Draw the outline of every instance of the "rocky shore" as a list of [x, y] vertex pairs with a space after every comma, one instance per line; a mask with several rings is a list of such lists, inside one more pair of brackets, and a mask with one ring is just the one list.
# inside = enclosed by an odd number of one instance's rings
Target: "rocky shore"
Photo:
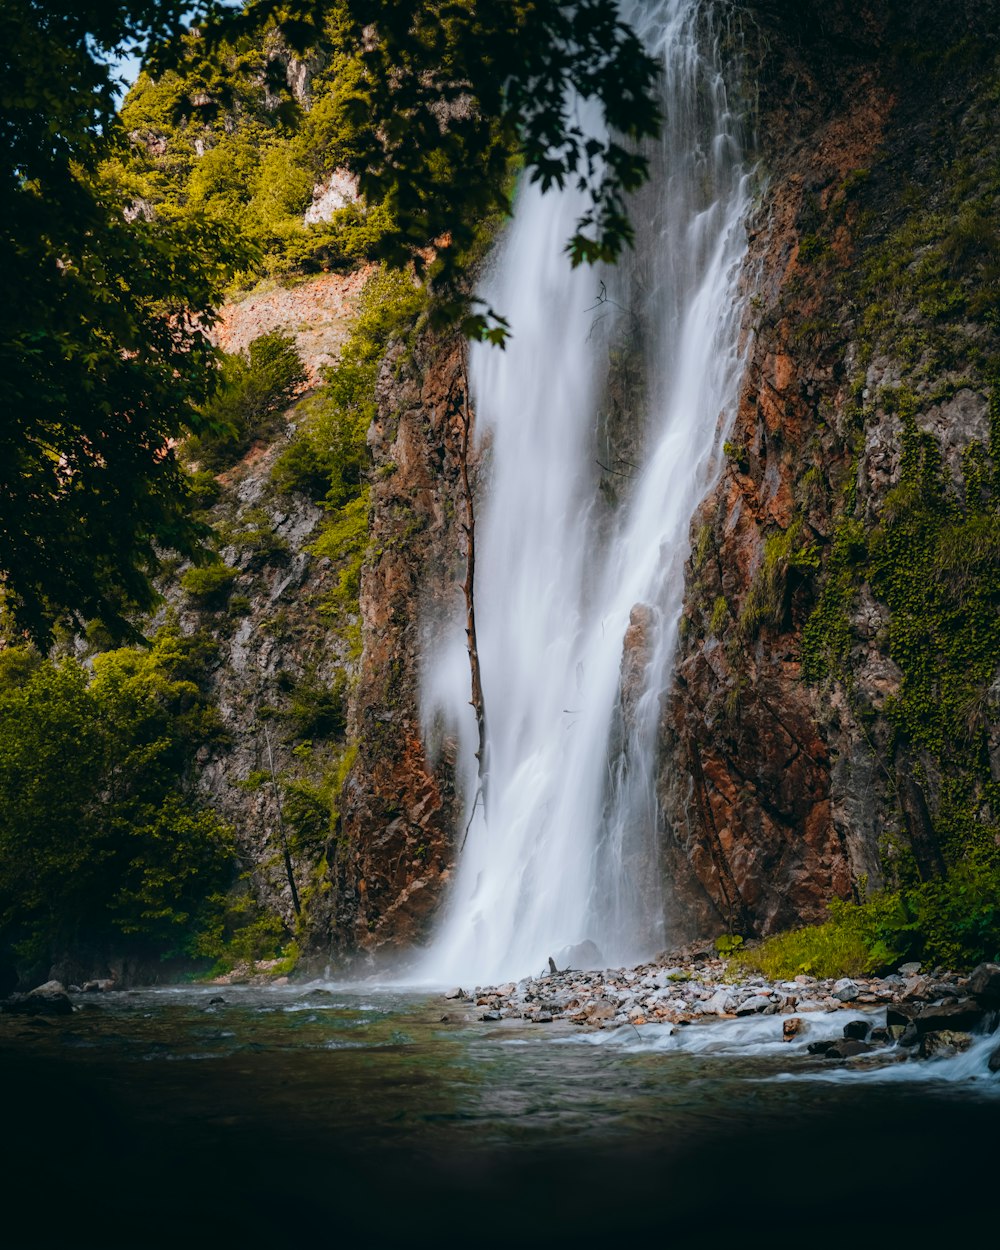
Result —
[[[805, 975], [773, 982], [760, 975], [742, 975], [735, 961], [717, 957], [713, 952], [689, 948], [636, 967], [593, 970], [554, 967], [544, 974], [494, 986], [456, 987], [446, 992], [442, 1023], [508, 1023], [513, 1026], [556, 1024], [585, 1031], [644, 1028], [646, 1037], [668, 1037], [687, 1026], [781, 1016], [780, 1040], [805, 1044], [806, 1053], [828, 1060], [863, 1063], [951, 1057], [992, 1035], [997, 1035], [988, 1060], [989, 1071], [1000, 1074], [1000, 964], [983, 963], [966, 975], [909, 962], [885, 976], [826, 979]], [[79, 1009], [75, 996], [112, 992], [118, 986], [106, 979], [67, 987], [56, 980], [0, 1001], [0, 1015], [66, 1016]], [[288, 987], [291, 979], [258, 967], [250, 974], [217, 979], [209, 984], [248, 984]], [[830, 1036], [830, 1013], [845, 1011], [844, 1028]], [[810, 1028], [809, 1017], [818, 1013], [823, 1028]]]
[[[897, 1057], [942, 1057], [970, 1047], [976, 1033], [995, 1032], [1000, 1022], [1000, 964], [982, 964], [967, 976], [936, 968], [925, 971], [919, 963], [907, 963], [887, 976], [826, 979], [801, 974], [789, 980], [770, 981], [761, 976], [739, 977], [735, 964], [710, 953], [688, 949], [633, 968], [594, 970], [552, 969], [549, 973], [495, 986], [455, 987], [444, 998], [464, 1010], [466, 1019], [490, 1022], [509, 1020], [540, 1024], [562, 1021], [596, 1030], [653, 1025], [669, 1030], [711, 1021], [773, 1015], [783, 1016], [782, 1038], [789, 1042], [806, 1032], [808, 1014], [851, 1009], [853, 1018], [845, 1025], [843, 1039], [810, 1042], [808, 1052], [834, 1060], [847, 1060], [889, 1047], [898, 1048]], [[1000, 1072], [1000, 1044], [990, 1057], [990, 1071]], [[857, 1019], [859, 1011], [871, 1013], [873, 1020]]]

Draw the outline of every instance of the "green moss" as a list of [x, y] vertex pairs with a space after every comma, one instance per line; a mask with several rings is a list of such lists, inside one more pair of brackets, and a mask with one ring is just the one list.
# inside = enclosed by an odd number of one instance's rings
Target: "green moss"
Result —
[[713, 605], [709, 626], [710, 633], [716, 636], [720, 636], [724, 629], [729, 616], [728, 604], [724, 595], [719, 595]]
[[796, 517], [786, 530], [780, 530], [766, 538], [761, 563], [742, 606], [738, 622], [739, 633], [744, 638], [753, 638], [766, 626], [781, 628], [785, 622], [788, 609], [789, 594], [794, 584], [794, 575], [810, 574], [819, 567], [820, 556], [816, 544], [811, 541], [800, 543], [804, 526], [801, 517]]
[[802, 641], [803, 675], [808, 682], [818, 683], [830, 675], [842, 675], [852, 640], [849, 613], [858, 589], [867, 556], [867, 538], [863, 524], [856, 517], [844, 514], [837, 524], [825, 571], [825, 577], [819, 599], [803, 630]]

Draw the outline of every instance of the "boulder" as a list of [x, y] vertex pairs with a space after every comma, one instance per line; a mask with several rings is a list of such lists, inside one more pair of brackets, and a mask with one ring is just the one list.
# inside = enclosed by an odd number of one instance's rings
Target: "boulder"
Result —
[[604, 967], [604, 958], [601, 951], [593, 941], [587, 939], [582, 942], [567, 946], [558, 952], [554, 961], [560, 970], [597, 970]]
[[833, 997], [842, 1002], [849, 1002], [857, 999], [861, 991], [855, 982], [849, 978], [843, 978], [835, 983], [832, 992]]
[[1000, 1006], [1000, 964], [992, 963], [982, 963], [975, 968], [969, 978], [967, 985], [968, 992], [985, 1005], [993, 1007]]
[[805, 1026], [803, 1020], [799, 1017], [794, 1016], [786, 1018], [783, 1022], [782, 1031], [782, 1040], [787, 1042], [792, 1040], [802, 1032]]
[[807, 1053], [813, 1055], [826, 1055], [829, 1050], [838, 1043], [833, 1039], [831, 1039], [812, 1042], [807, 1045]]
[[897, 1003], [887, 1007], [887, 1027], [891, 1028], [896, 1027], [903, 1028], [913, 1020], [919, 1010], [916, 1005], [910, 1004]]
[[844, 1039], [849, 1040], [857, 1040], [862, 1041], [866, 1040], [871, 1030], [871, 1023], [865, 1020], [854, 1020], [849, 1022], [844, 1026], [843, 1035]]
[[762, 995], [753, 995], [738, 1005], [735, 1014], [739, 1017], [762, 1013], [772, 1006], [770, 997]]
[[834, 1043], [826, 1050], [825, 1055], [826, 1059], [844, 1059], [867, 1053], [875, 1049], [869, 1043], [854, 1039], [845, 1039]]
[[926, 1005], [915, 1018], [914, 1022], [919, 1035], [944, 1030], [968, 1031], [980, 1024], [986, 1014], [983, 1006], [971, 999], [960, 999]]
[[12, 1014], [43, 1015], [68, 1015], [72, 1013], [72, 1004], [62, 984], [51, 980], [26, 994], [15, 994], [0, 1003], [0, 1010]]
[[995, 1073], [1000, 1071], [1000, 1045], [991, 1052], [988, 1058], [987, 1064], [989, 1071]]
[[951, 1030], [930, 1031], [921, 1036], [918, 1053], [921, 1058], [943, 1057], [949, 1057], [967, 1049], [972, 1044], [972, 1036], [967, 1032]]
[[460, 987], [456, 987], [446, 992], [444, 996], [446, 1000], [455, 1000], [465, 998], [464, 990]]
[[616, 1013], [615, 1006], [606, 1000], [596, 999], [586, 1005], [584, 1011], [587, 1021], [592, 1023], [612, 1019]]

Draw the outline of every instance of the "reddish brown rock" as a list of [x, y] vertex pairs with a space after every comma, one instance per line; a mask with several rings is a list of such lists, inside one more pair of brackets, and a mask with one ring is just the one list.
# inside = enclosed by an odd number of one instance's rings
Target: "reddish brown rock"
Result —
[[379, 414], [367, 437], [373, 456], [371, 540], [361, 582], [362, 651], [359, 678], [351, 700], [349, 734], [359, 751], [346, 785], [341, 810], [341, 833], [334, 871], [334, 909], [329, 926], [340, 950], [406, 948], [426, 936], [453, 866], [459, 806], [453, 783], [455, 745], [447, 739], [437, 744], [433, 761], [422, 736], [419, 705], [419, 665], [423, 632], [456, 608], [465, 559], [459, 531], [453, 520], [461, 505], [459, 463], [465, 384], [461, 342], [424, 340], [409, 354], [392, 350], [382, 368], [378, 388]]

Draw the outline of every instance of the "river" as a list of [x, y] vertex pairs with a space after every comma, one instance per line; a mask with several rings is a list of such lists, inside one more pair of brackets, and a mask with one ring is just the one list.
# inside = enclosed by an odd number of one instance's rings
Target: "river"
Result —
[[[897, 1065], [879, 1072], [848, 1071], [780, 1042], [780, 1018], [692, 1025], [679, 1041], [663, 1026], [594, 1030], [564, 1024], [481, 1023], [436, 994], [318, 984], [281, 988], [191, 986], [77, 996], [72, 1017], [35, 1019], [0, 1015], [0, 1059], [4, 1076], [2, 1244], [10, 1248], [339, 1245], [602, 1246], [643, 1238], [654, 1244], [755, 1245], [933, 1244], [969, 1234], [991, 1208], [1000, 1084], [981, 1060]], [[842, 1029], [843, 1018], [829, 1018], [831, 1037]]]

